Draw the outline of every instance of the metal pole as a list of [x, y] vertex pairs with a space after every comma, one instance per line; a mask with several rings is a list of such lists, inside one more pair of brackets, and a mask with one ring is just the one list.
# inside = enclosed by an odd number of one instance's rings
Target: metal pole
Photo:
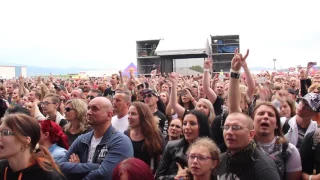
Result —
[[277, 59], [273, 59], [274, 63], [274, 70], [276, 70], [275, 64], [276, 60]]

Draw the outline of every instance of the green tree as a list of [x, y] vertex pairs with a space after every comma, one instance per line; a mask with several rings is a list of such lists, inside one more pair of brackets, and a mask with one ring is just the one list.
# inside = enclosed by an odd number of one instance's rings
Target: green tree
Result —
[[202, 67], [198, 65], [196, 66], [191, 66], [189, 69], [202, 73], [203, 73], [203, 67]]

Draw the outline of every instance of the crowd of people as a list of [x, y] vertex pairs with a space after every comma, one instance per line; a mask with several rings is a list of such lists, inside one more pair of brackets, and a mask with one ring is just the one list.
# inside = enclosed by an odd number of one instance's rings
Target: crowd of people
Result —
[[299, 73], [262, 72], [257, 74], [251, 73], [246, 60], [249, 54], [249, 50], [243, 55], [236, 50], [232, 60], [230, 72], [223, 75], [212, 72], [214, 65], [210, 56], [204, 62], [204, 73], [198, 76], [183, 76], [173, 72], [153, 75], [149, 78], [142, 75], [136, 77], [131, 69], [129, 77], [124, 77], [120, 72], [109, 77], [85, 78], [57, 78], [51, 77], [23, 78], [4, 80], [0, 85], [0, 115], [1, 119], [0, 132], [0, 180], [49, 179], [79, 179], [96, 180], [100, 179], [129, 180], [188, 180], [192, 179], [197, 180], [261, 180], [301, 180], [311, 180], [320, 179], [320, 130], [318, 126], [320, 122], [320, 73], [309, 74], [314, 62], [308, 62], [306, 69], [300, 69]]

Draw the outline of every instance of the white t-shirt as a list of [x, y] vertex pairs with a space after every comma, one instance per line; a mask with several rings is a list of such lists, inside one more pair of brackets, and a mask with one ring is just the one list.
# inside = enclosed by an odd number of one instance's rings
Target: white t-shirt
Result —
[[113, 127], [120, 132], [124, 133], [124, 131], [128, 129], [128, 124], [129, 126], [128, 119], [128, 114], [123, 117], [119, 119], [116, 114], [114, 117], [113, 115], [111, 122]]
[[88, 157], [88, 161], [86, 162], [91, 163], [95, 152], [97, 146], [101, 141], [103, 136], [97, 139], [93, 136], [92, 137], [90, 147]]

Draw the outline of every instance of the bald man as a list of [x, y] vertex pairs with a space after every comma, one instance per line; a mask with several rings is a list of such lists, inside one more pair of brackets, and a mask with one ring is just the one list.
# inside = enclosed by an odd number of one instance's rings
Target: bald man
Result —
[[237, 179], [254, 180], [265, 179], [280, 180], [280, 176], [279, 176], [275, 162], [270, 158], [259, 150], [253, 140], [255, 133], [253, 126], [253, 121], [248, 115], [240, 113], [232, 113], [228, 115], [223, 128], [223, 134], [226, 145], [228, 149], [227, 152], [223, 153], [221, 157], [221, 161], [219, 171], [219, 178], [228, 180], [229, 179]]
[[123, 160], [133, 156], [133, 149], [131, 141], [126, 135], [117, 131], [111, 124], [111, 119], [113, 115], [113, 109], [112, 104], [106, 97], [96, 97], [89, 102], [88, 106], [87, 119], [93, 130], [86, 134], [79, 136], [73, 143], [69, 149], [65, 157], [58, 163], [65, 176], [69, 179], [90, 179], [94, 180], [98, 179], [111, 180], [112, 175], [112, 171], [116, 166], [119, 163]]

